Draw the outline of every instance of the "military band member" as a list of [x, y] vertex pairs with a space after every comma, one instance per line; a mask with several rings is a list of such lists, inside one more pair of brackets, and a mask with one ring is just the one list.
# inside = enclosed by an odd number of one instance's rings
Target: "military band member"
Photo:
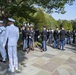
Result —
[[5, 62], [6, 60], [6, 53], [4, 45], [3, 47], [4, 42], [6, 29], [3, 25], [3, 21], [1, 19], [0, 22], [0, 51], [2, 58], [1, 62], [2, 61]]

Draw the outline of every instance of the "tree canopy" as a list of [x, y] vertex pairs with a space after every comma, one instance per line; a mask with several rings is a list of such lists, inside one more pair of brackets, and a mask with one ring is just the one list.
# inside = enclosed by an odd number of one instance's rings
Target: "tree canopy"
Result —
[[30, 20], [30, 14], [32, 14], [36, 11], [36, 7], [38, 6], [43, 8], [44, 10], [48, 12], [52, 12], [54, 8], [55, 10], [55, 12], [61, 13], [65, 13], [64, 9], [64, 5], [67, 4], [71, 4], [69, 5], [74, 4], [72, 3], [76, 0], [0, 0], [0, 16], [5, 17], [10, 17], [16, 15], [18, 18], [18, 16], [27, 18], [28, 19], [29, 18]]
[[64, 27], [65, 31], [66, 30], [70, 29], [72, 32], [73, 28], [73, 23], [72, 25], [73, 20], [72, 22], [67, 20], [59, 20], [57, 21], [59, 26], [60, 27]]
[[56, 27], [57, 25], [58, 27], [58, 24], [56, 20], [50, 15], [44, 12], [40, 9], [37, 9], [39, 10], [35, 13], [34, 17], [35, 19], [34, 24], [35, 22], [35, 28], [39, 28], [37, 29], [42, 30], [43, 26], [47, 26], [45, 27], [49, 29], [51, 28], [55, 29]]
[[[0, 19], [4, 19], [2, 20], [6, 21], [8, 17], [13, 17], [17, 20], [18, 24], [20, 22], [21, 23], [26, 22], [30, 22], [28, 23], [33, 22], [36, 24], [36, 21], [38, 26], [38, 28], [41, 24], [42, 26], [45, 25], [48, 27], [46, 28], [50, 27], [54, 28], [54, 27], [58, 26], [57, 22], [50, 16], [48, 14], [41, 11], [38, 12], [38, 10], [36, 9], [41, 8], [43, 9], [43, 11], [50, 13], [54, 12], [59, 13], [65, 14], [63, 13], [67, 12], [64, 10], [65, 6], [65, 4], [67, 4], [72, 5], [75, 0], [0, 0]], [[37, 11], [37, 14], [37, 15], [35, 16], [39, 16], [35, 18], [34, 15]], [[38, 13], [42, 13], [40, 14], [38, 14]], [[39, 24], [38, 22], [39, 20]], [[41, 15], [43, 16], [40, 16]]]

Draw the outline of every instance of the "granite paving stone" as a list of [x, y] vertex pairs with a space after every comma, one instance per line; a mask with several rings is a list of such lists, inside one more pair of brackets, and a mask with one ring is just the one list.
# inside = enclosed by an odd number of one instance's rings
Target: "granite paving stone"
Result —
[[49, 58], [46, 57], [42, 57], [40, 58], [34, 62], [42, 66], [43, 64], [44, 66], [47, 62], [48, 64]]
[[72, 69], [73, 68], [68, 65], [64, 64], [60, 66], [57, 68], [57, 69], [60, 75], [76, 75], [76, 72]]
[[41, 67], [43, 69], [49, 72], [53, 72], [59, 65], [59, 64], [52, 62], [48, 62], [48, 63]]
[[36, 74], [34, 75], [50, 75], [50, 72], [47, 72], [46, 70], [42, 70], [40, 71]]
[[55, 56], [53, 55], [48, 53], [44, 53], [46, 54], [42, 55], [42, 57], [46, 57], [51, 58]]
[[66, 61], [69, 62], [71, 64], [76, 64], [76, 61], [71, 58], [70, 58]]
[[65, 59], [56, 57], [52, 57], [54, 58], [50, 59], [50, 63], [51, 62], [55, 63], [59, 65], [65, 62]]
[[53, 47], [47, 46], [47, 51], [45, 52], [40, 52], [40, 49], [36, 48], [35, 49], [34, 51], [30, 51], [28, 54], [25, 52], [21, 50], [21, 52], [19, 49], [18, 53], [19, 65], [19, 71], [14, 70], [16, 71], [13, 73], [9, 72], [8, 69], [8, 59], [6, 63], [0, 62], [0, 75], [76, 75], [76, 52], [71, 45], [66, 45], [65, 49], [64, 51], [52, 48]]
[[57, 70], [50, 75], [60, 75], [58, 71]]

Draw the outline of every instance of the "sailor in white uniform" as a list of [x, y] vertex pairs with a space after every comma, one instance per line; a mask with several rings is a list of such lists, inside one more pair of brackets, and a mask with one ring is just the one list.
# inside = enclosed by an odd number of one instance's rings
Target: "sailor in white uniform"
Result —
[[17, 42], [19, 38], [19, 31], [18, 26], [17, 28], [14, 24], [15, 20], [11, 18], [8, 18], [8, 22], [9, 20], [8, 24], [11, 26], [6, 27], [6, 35], [5, 39], [6, 37], [4, 45], [5, 46], [7, 38], [8, 40], [8, 50], [9, 64], [9, 69], [8, 70], [12, 72], [14, 72], [14, 70], [18, 70], [18, 63], [17, 50]]
[[3, 45], [5, 37], [5, 33], [6, 29], [3, 25], [3, 21], [1, 19], [0, 22], [0, 51], [2, 58], [1, 62], [2, 61], [5, 62], [6, 60], [6, 51], [4, 46], [3, 48]]

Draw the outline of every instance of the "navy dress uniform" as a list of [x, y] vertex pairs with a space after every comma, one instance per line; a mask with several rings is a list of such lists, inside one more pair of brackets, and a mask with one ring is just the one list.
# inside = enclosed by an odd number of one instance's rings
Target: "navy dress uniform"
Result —
[[8, 39], [8, 50], [9, 64], [9, 69], [8, 70], [12, 72], [14, 72], [14, 68], [16, 70], [18, 70], [18, 63], [17, 50], [17, 42], [19, 38], [19, 31], [18, 26], [17, 28], [14, 24], [15, 20], [11, 18], [8, 18], [9, 23], [8, 21], [8, 23], [11, 25], [7, 27], [6, 30], [5, 44], [4, 45], [6, 44], [6, 40]]
[[0, 20], [0, 52], [2, 57], [2, 61], [6, 61], [6, 53], [4, 45], [3, 47], [5, 37], [6, 29], [3, 25], [3, 21]]
[[41, 35], [42, 39], [42, 47], [43, 51], [47, 51], [47, 47], [46, 43], [47, 39], [47, 32], [45, 27], [43, 31], [42, 29]]

